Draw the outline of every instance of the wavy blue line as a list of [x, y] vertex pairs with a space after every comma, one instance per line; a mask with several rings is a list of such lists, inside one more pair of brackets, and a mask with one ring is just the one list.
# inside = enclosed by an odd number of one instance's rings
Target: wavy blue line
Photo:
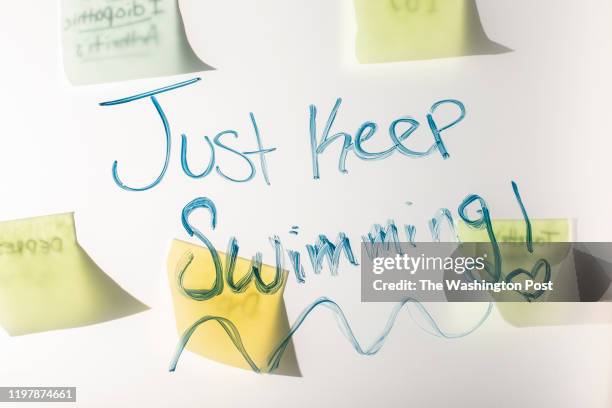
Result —
[[[380, 336], [367, 348], [362, 347], [354, 334], [344, 313], [337, 303], [325, 297], [321, 297], [316, 300], [301, 313], [287, 335], [274, 349], [268, 358], [268, 372], [272, 372], [277, 369], [284, 353], [291, 339], [312, 311], [319, 306], [324, 306], [333, 312], [337, 320], [339, 328], [358, 354], [368, 356], [375, 355], [383, 346], [394, 325], [398, 315], [406, 304], [414, 304], [424, 317], [430, 328], [424, 327], [416, 321], [409, 308], [407, 311], [414, 322], [424, 331], [434, 336], [450, 339], [465, 337], [481, 327], [491, 313], [493, 304], [489, 303], [486, 311], [478, 323], [469, 330], [459, 333], [451, 333], [443, 331], [429, 312], [421, 303], [414, 299], [408, 298], [396, 305], [392, 311]], [[215, 316], [205, 316], [197, 321], [185, 331], [180, 340], [168, 371], [175, 371], [180, 357], [190, 338], [199, 326], [209, 321], [215, 321], [221, 325], [234, 345], [243, 356], [247, 362], [255, 372], [259, 373], [265, 371], [256, 366], [244, 346], [238, 330], [232, 322], [224, 318]]]

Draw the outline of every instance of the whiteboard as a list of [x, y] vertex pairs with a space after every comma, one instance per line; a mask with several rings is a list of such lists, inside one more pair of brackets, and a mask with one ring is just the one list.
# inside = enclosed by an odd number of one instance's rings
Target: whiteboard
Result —
[[[170, 120], [174, 145], [169, 170], [160, 184], [147, 192], [131, 193], [116, 187], [110, 170], [117, 159], [122, 177], [137, 186], [151, 182], [164, 160], [164, 141], [158, 118], [148, 101], [113, 107], [99, 107], [100, 102], [121, 98], [199, 76], [188, 75], [79, 87], [70, 86], [64, 77], [57, 24], [58, 2], [12, 2], [0, 31], [4, 96], [0, 101], [3, 120], [2, 174], [2, 219], [75, 211], [79, 241], [105, 272], [152, 309], [127, 318], [83, 328], [16, 338], [0, 335], [2, 354], [1, 385], [77, 385], [80, 405], [91, 407], [146, 405], [153, 407], [212, 405], [368, 406], [383, 402], [396, 406], [446, 406], [449, 401], [475, 406], [514, 406], [609, 407], [612, 400], [612, 326], [590, 324], [516, 329], [495, 311], [479, 331], [456, 342], [435, 338], [420, 330], [407, 315], [400, 317], [383, 351], [373, 358], [358, 357], [338, 331], [330, 314], [315, 313], [294, 339], [303, 377], [263, 376], [215, 363], [186, 352], [176, 373], [166, 371], [178, 338], [164, 264], [172, 238], [190, 240], [179, 221], [182, 208], [195, 197], [210, 197], [218, 208], [218, 227], [206, 235], [223, 250], [231, 236], [237, 236], [244, 257], [261, 250], [266, 261], [274, 256], [267, 238], [278, 233], [287, 247], [301, 248], [322, 233], [334, 237], [342, 231], [356, 241], [373, 225], [392, 219], [417, 226], [417, 239], [428, 240], [427, 222], [440, 207], [455, 210], [467, 193], [483, 195], [496, 218], [520, 218], [510, 183], [517, 181], [531, 217], [577, 219], [576, 240], [609, 242], [612, 238], [612, 189], [606, 188], [612, 170], [608, 95], [611, 90], [612, 49], [611, 2], [604, 0], [479, 1], [480, 15], [489, 36], [514, 51], [506, 54], [360, 66], [354, 56], [355, 23], [352, 2], [259, 0], [237, 2], [181, 0], [188, 36], [197, 55], [215, 70], [202, 73], [200, 83], [158, 96]], [[353, 134], [364, 121], [376, 121], [382, 130], [371, 146], [389, 144], [384, 131], [391, 121], [407, 114], [423, 121], [433, 102], [453, 97], [466, 104], [467, 118], [444, 136], [451, 158], [412, 159], [398, 155], [369, 163], [349, 155], [346, 175], [337, 170], [339, 148], [332, 147], [320, 157], [321, 179], [313, 181], [308, 128], [309, 106], [314, 103], [325, 118], [339, 96], [344, 100], [334, 126]], [[231, 183], [215, 174], [198, 181], [185, 176], [180, 169], [180, 133], [194, 139], [236, 128], [240, 149], [256, 148], [248, 113], [255, 114], [265, 146], [278, 148], [267, 156], [271, 186], [267, 186], [260, 173], [250, 183]], [[359, 338], [368, 344], [382, 328], [392, 305], [360, 303], [359, 269], [343, 263], [338, 276], [308, 274], [305, 285], [289, 279], [284, 298], [291, 322], [312, 299], [326, 295], [341, 304]], [[478, 320], [484, 308], [479, 304], [433, 304], [429, 307], [444, 328], [458, 331]], [[195, 166], [205, 166], [207, 154], [204, 143], [191, 143], [189, 155]], [[575, 305], [584, 314], [612, 314], [606, 304]], [[220, 152], [220, 165], [239, 173], [242, 163]], [[431, 144], [431, 136], [420, 130], [414, 143]], [[200, 212], [192, 220], [205, 229], [210, 220]], [[298, 236], [287, 233], [294, 224], [301, 228]]]

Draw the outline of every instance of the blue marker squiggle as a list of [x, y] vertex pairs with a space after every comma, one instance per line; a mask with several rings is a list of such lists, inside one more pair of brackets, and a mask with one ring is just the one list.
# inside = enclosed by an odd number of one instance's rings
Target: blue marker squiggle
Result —
[[311, 262], [315, 274], [320, 274], [323, 266], [323, 259], [327, 256], [327, 262], [332, 276], [337, 276], [341, 254], [344, 252], [345, 256], [351, 265], [357, 266], [359, 264], [356, 259], [352, 250], [348, 237], [343, 233], [339, 233], [336, 244], [334, 244], [324, 235], [320, 235], [315, 245], [308, 245], [306, 246]]
[[411, 224], [407, 225], [405, 225], [405, 232], [408, 239], [409, 244], [414, 248], [416, 247], [415, 239], [416, 231], [416, 226]]
[[166, 149], [165, 161], [161, 171], [157, 178], [151, 183], [143, 187], [131, 187], [122, 182], [118, 174], [118, 162], [114, 161], [112, 168], [112, 177], [116, 184], [123, 190], [134, 192], [140, 192], [148, 190], [154, 187], [160, 183], [167, 171], [169, 166], [171, 149], [171, 135], [170, 126], [167, 117], [164, 112], [155, 95], [170, 91], [193, 84], [201, 80], [201, 78], [195, 78], [193, 79], [136, 95], [115, 100], [100, 103], [100, 106], [113, 106], [127, 103], [146, 98], [150, 98], [162, 122], [164, 128]]
[[116, 184], [121, 188], [127, 191], [140, 192], [148, 190], [159, 184], [163, 178], [169, 166], [171, 149], [171, 133], [168, 120], [160, 104], [155, 96], [151, 96], [151, 100], [162, 122], [164, 129], [166, 149], [165, 161], [161, 171], [157, 178], [151, 183], [143, 187], [129, 187], [119, 178], [118, 171], [118, 161], [115, 160], [112, 167], [112, 177]]
[[529, 252], [533, 254], [533, 249], [532, 228], [531, 223], [519, 192], [517, 184], [512, 180], [512, 186], [514, 193], [519, 205], [524, 219], [526, 224], [526, 244]]
[[[494, 268], [493, 272], [490, 271], [491, 267], [487, 260], [485, 269], [490, 277], [493, 278], [493, 282], [499, 282], [502, 277], [502, 261], [500, 249], [494, 231], [487, 203], [482, 197], [474, 194], [469, 194], [459, 206], [458, 211], [460, 217], [466, 224], [475, 229], [486, 229], [489, 239], [493, 249], [494, 257]], [[467, 213], [467, 209], [473, 202], [478, 202], [480, 209], [476, 211], [482, 217], [479, 219], [470, 219]], [[466, 274], [470, 279], [474, 279], [470, 271], [466, 272]]]
[[204, 136], [204, 139], [207, 143], [211, 154], [208, 166], [201, 174], [197, 174], [193, 173], [189, 167], [187, 159], [187, 136], [184, 134], [182, 134], [181, 139], [182, 139], [181, 148], [181, 165], [184, 172], [187, 176], [196, 179], [201, 178], [205, 178], [209, 174], [210, 174], [214, 166], [215, 160], [215, 150], [213, 145], [208, 136]]
[[178, 275], [179, 287], [186, 296], [194, 300], [201, 301], [208, 300], [220, 294], [223, 290], [223, 274], [219, 255], [214, 246], [197, 228], [193, 227], [189, 221], [189, 217], [193, 211], [199, 208], [203, 208], [208, 210], [211, 216], [211, 228], [214, 230], [217, 224], [217, 214], [216, 207], [210, 199], [202, 197], [196, 199], [191, 202], [183, 209], [181, 218], [184, 228], [190, 236], [196, 236], [209, 249], [215, 268], [215, 283], [211, 289], [190, 289], [184, 288], [184, 276], [194, 257], [192, 253], [187, 253], [185, 262], [179, 264], [178, 268], [179, 272]]
[[[464, 337], [472, 333], [482, 326], [489, 316], [492, 310], [493, 304], [489, 303], [487, 309], [481, 318], [472, 328], [460, 333], [452, 333], [442, 330], [427, 309], [419, 302], [414, 299], [409, 298], [397, 304], [393, 309], [382, 332], [370, 346], [364, 348], [357, 339], [344, 313], [338, 304], [327, 298], [321, 297], [308, 306], [299, 316], [287, 335], [273, 350], [268, 359], [267, 371], [271, 373], [278, 368], [289, 342], [313, 310], [321, 305], [332, 311], [338, 322], [339, 328], [358, 354], [366, 356], [371, 356], [377, 354], [383, 346], [391, 331], [401, 310], [408, 304], [414, 304], [425, 319], [429, 327], [424, 327], [416, 321], [410, 310], [406, 309], [413, 321], [423, 330], [431, 335], [448, 339], [454, 339]], [[179, 342], [174, 356], [169, 367], [169, 371], [175, 371], [180, 357], [190, 338], [199, 327], [208, 321], [214, 321], [221, 325], [236, 348], [254, 371], [260, 374], [263, 370], [255, 364], [245, 348], [238, 329], [232, 322], [227, 319], [216, 316], [205, 316], [197, 321], [184, 332]]]
[[440, 242], [440, 236], [441, 232], [440, 230], [441, 224], [441, 220], [446, 219], [448, 223], [450, 230], [456, 242], [459, 242], [459, 237], [456, 229], [454, 220], [450, 210], [443, 208], [438, 211], [436, 216], [429, 221], [429, 226], [433, 242]]
[[[403, 255], [403, 251], [400, 242], [398, 228], [393, 220], [388, 220], [386, 228], [379, 224], [374, 224], [370, 232], [366, 235], [362, 235], [362, 242], [369, 244], [364, 247], [369, 258], [372, 259], [379, 256], [379, 250], [389, 251], [391, 244], [394, 244], [394, 248], [396, 253]], [[374, 245], [376, 244], [382, 244], [380, 245]]]
[[197, 82], [201, 81], [201, 78], [197, 77], [192, 79], [174, 84], [154, 90], [132, 96], [110, 101], [100, 103], [99, 106], [112, 106], [132, 102], [137, 100], [142, 99], [173, 90], [196, 83]]
[[[448, 99], [439, 101], [434, 104], [427, 115], [427, 119], [434, 142], [426, 151], [416, 151], [408, 148], [403, 144], [420, 126], [418, 121], [409, 116], [404, 116], [391, 122], [387, 132], [392, 144], [387, 150], [377, 151], [366, 150], [363, 144], [374, 137], [379, 128], [375, 122], [365, 121], [357, 130], [354, 137], [346, 132], [330, 133], [335, 121], [342, 103], [342, 98], [338, 98], [335, 103], [330, 113], [320, 138], [317, 135], [317, 117], [318, 111], [315, 105], [310, 105], [310, 137], [313, 178], [316, 180], [320, 178], [319, 158], [331, 144], [339, 140], [343, 141], [338, 163], [338, 169], [340, 173], [348, 173], [346, 166], [347, 155], [352, 151], [359, 159], [366, 161], [372, 161], [385, 159], [393, 155], [396, 151], [408, 157], [415, 158], [422, 158], [430, 155], [438, 150], [444, 160], [450, 157], [442, 138], [442, 133], [461, 122], [466, 117], [466, 110], [464, 104], [458, 100]], [[436, 110], [447, 103], [459, 108], [459, 116], [449, 124], [444, 126], [439, 126], [433, 116]], [[398, 136], [398, 126], [408, 124], [410, 126]]]
[[[428, 123], [433, 134], [437, 148], [444, 159], [448, 159], [450, 156], [441, 137], [442, 132], [454, 126], [463, 120], [466, 115], [466, 110], [464, 104], [457, 100], [450, 99], [446, 100], [443, 100], [436, 103], [432, 106], [430, 112], [427, 116]], [[448, 125], [441, 128], [438, 128], [437, 122], [433, 119], [433, 115], [439, 107], [448, 103], [453, 104], [459, 108], [460, 114], [458, 118]]]

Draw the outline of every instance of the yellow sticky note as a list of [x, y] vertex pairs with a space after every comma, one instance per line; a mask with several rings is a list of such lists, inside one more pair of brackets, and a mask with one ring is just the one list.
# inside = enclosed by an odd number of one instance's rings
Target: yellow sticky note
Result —
[[[532, 240], [534, 243], [571, 242], [573, 237], [573, 223], [567, 219], [530, 219], [532, 234]], [[526, 223], [524, 219], [496, 219], [492, 221], [493, 231], [498, 242], [503, 243], [525, 243], [527, 234]], [[464, 222], [460, 222], [458, 226], [458, 231], [459, 237], [462, 242], [489, 242], [489, 238], [486, 229], [476, 229], [471, 227]]]
[[76, 85], [110, 82], [150, 77], [173, 75], [208, 70], [212, 68], [199, 59], [189, 44], [179, 9], [178, 0], [62, 0], [61, 27], [64, 67], [69, 80]]
[[509, 51], [509, 49], [489, 40], [483, 29], [475, 0], [354, 0], [358, 28], [356, 44], [357, 59], [362, 63], [376, 63], [428, 59], [480, 54], [495, 54]]
[[117, 319], [149, 309], [125, 291], [100, 269], [80, 246], [77, 241], [73, 214], [69, 213], [0, 223], [0, 323], [12, 336], [81, 326]]
[[[283, 271], [284, 277], [281, 289], [271, 294], [261, 293], [252, 281], [242, 293], [235, 293], [225, 283], [222, 293], [208, 300], [198, 301], [186, 295], [179, 285], [179, 275], [185, 264], [186, 256], [192, 260], [184, 274], [183, 288], [211, 288], [215, 280], [215, 269], [212, 256], [207, 248], [195, 245], [183, 241], [173, 240], [168, 259], [168, 274], [176, 318], [177, 330], [180, 336], [197, 321], [205, 316], [214, 316], [227, 319], [237, 328], [246, 351], [258, 368], [263, 372], [267, 372], [270, 354], [289, 332], [289, 325], [283, 298], [287, 272]], [[199, 327], [189, 339], [186, 349], [215, 361], [236, 367], [251, 370], [252, 368], [230, 339], [227, 332], [218, 324], [211, 323]], [[296, 376], [300, 375], [294, 348], [291, 343], [286, 350], [280, 365], [273, 373]], [[238, 282], [246, 273], [251, 264], [250, 260], [236, 257], [234, 281]], [[276, 272], [276, 267], [262, 265], [261, 275], [264, 282], [273, 282]], [[218, 252], [222, 265], [226, 254]]]
[[[529, 256], [525, 245], [502, 245], [500, 250], [504, 263], [504, 269], [514, 269], [520, 267], [524, 268], [530, 263], [534, 262], [532, 258], [545, 258], [552, 266], [566, 260], [570, 250], [573, 233], [573, 223], [567, 219], [530, 219], [534, 256]], [[527, 243], [527, 227], [524, 219], [496, 219], [492, 221], [493, 232], [498, 243], [523, 244]], [[485, 228], [474, 229], [464, 222], [459, 222], [458, 229], [458, 235], [461, 242], [472, 243], [484, 243], [476, 247], [482, 252], [491, 253], [490, 239]], [[547, 245], [551, 243], [560, 243], [559, 245]], [[561, 243], [569, 243], [566, 246]]]

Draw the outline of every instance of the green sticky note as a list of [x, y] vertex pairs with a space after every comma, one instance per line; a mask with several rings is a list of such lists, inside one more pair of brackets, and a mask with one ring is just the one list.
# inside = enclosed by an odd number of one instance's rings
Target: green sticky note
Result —
[[[571, 248], [570, 243], [574, 233], [572, 220], [566, 219], [531, 219], [530, 221], [535, 260], [539, 257], [543, 257], [554, 266], [566, 259]], [[506, 269], [519, 267], [526, 268], [530, 261], [533, 265], [534, 258], [527, 255], [526, 245], [518, 245], [527, 243], [527, 227], [524, 219], [496, 219], [491, 221], [494, 234], [498, 243], [502, 244], [500, 250]], [[492, 249], [489, 236], [486, 228], [472, 228], [464, 222], [458, 222], [458, 234], [461, 242], [484, 243], [477, 247], [482, 251], [492, 254]], [[516, 245], [502, 245], [511, 243]]]
[[90, 84], [187, 73], [213, 69], [198, 58], [189, 43], [186, 35], [177, 0], [62, 0], [61, 23], [64, 67], [68, 78], [75, 85]]
[[[496, 219], [491, 221], [491, 226], [497, 242], [502, 263], [501, 278], [505, 279], [514, 271], [521, 269], [531, 274], [519, 274], [511, 278], [512, 283], [521, 283], [528, 279], [536, 280], [545, 278], [544, 265], [534, 269], [540, 260], [545, 260], [550, 268], [550, 281], [554, 282], [555, 290], [550, 297], [548, 293], [539, 293], [535, 301], [553, 300], [555, 295], [567, 298], [573, 298], [576, 292], [574, 264], [572, 255], [573, 221], [568, 219], [530, 219], [532, 246], [533, 252], [528, 251], [527, 240], [527, 222], [523, 219]], [[473, 256], [486, 256], [492, 263], [495, 255], [487, 229], [483, 227], [475, 228], [462, 221], [458, 223], [458, 235], [461, 242], [478, 244], [467, 246], [474, 251]], [[526, 297], [516, 292], [506, 292], [499, 294], [492, 294], [497, 301], [525, 301]], [[487, 274], [479, 277], [488, 279]]]
[[83, 326], [120, 318], [149, 309], [124, 290], [98, 267], [77, 242], [73, 214], [69, 213], [0, 223], [0, 324], [10, 335], [18, 335]]
[[[574, 234], [572, 220], [566, 219], [530, 219], [532, 234], [532, 242], [536, 243], [571, 242]], [[527, 225], [524, 219], [496, 219], [491, 222], [496, 240], [501, 243], [525, 243], [527, 240]], [[459, 237], [462, 242], [489, 242], [490, 239], [486, 228], [474, 228], [462, 221], [458, 223], [458, 231]]]
[[360, 63], [377, 63], [428, 59], [481, 54], [495, 54], [509, 51], [509, 49], [489, 40], [482, 26], [475, 0], [354, 0], [358, 28], [356, 46], [357, 57]]

